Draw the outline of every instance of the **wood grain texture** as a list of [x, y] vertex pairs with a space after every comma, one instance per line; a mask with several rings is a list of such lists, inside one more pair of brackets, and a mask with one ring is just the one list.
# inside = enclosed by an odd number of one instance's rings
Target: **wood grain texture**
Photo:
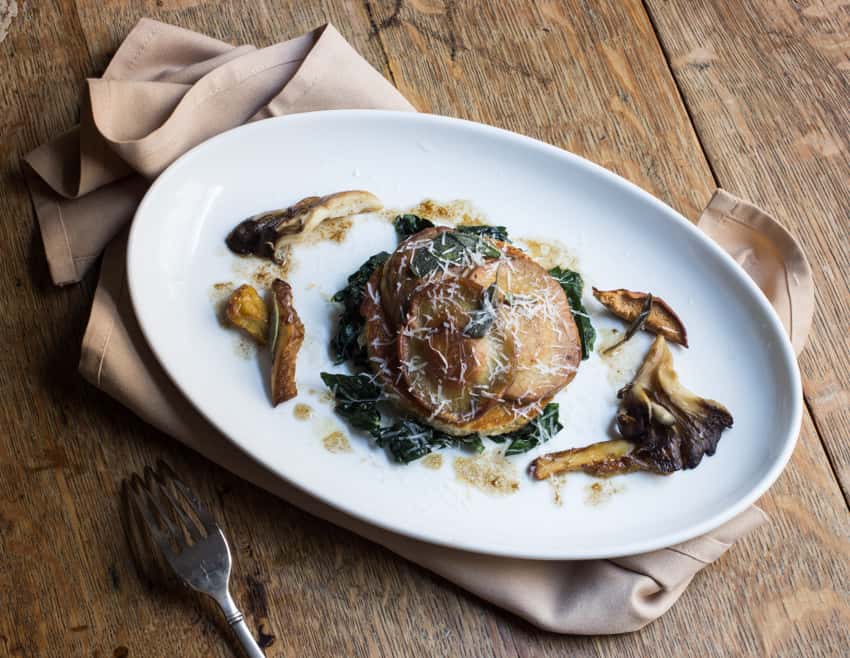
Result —
[[850, 72], [850, 12], [846, 2], [794, 2], [787, 0], [728, 2], [721, 0], [651, 0], [647, 2], [714, 173], [722, 187], [765, 208], [784, 223], [803, 244], [815, 274], [816, 312], [809, 343], [800, 360], [806, 400], [844, 489], [846, 499], [850, 502], [850, 315]]
[[[647, 16], [639, 2], [442, 2], [438, 0], [374, 2], [57, 0], [24, 4], [0, 52], [0, 110], [0, 232], [5, 256], [0, 261], [0, 299], [7, 310], [0, 322], [0, 423], [0, 556], [0, 656], [230, 656], [231, 646], [204, 604], [177, 591], [165, 591], [138, 577], [122, 536], [117, 492], [120, 479], [163, 456], [218, 514], [235, 550], [234, 596], [243, 604], [250, 625], [263, 630], [270, 656], [522, 656], [839, 655], [849, 644], [847, 518], [839, 488], [809, 416], [792, 463], [762, 503], [773, 522], [743, 540], [715, 565], [700, 574], [672, 611], [639, 633], [618, 637], [570, 638], [543, 633], [372, 544], [300, 512], [177, 445], [80, 380], [75, 363], [95, 279], [61, 291], [51, 286], [18, 164], [20, 155], [73, 123], [80, 80], [99, 73], [127, 30], [144, 14], [227, 39], [264, 45], [299, 34], [330, 19], [372, 64], [391, 78], [420, 109], [466, 117], [506, 127], [564, 146], [616, 170], [694, 219], [716, 185]], [[846, 369], [846, 360], [822, 368]], [[833, 176], [832, 159], [821, 165]], [[753, 198], [770, 208], [772, 199]]]

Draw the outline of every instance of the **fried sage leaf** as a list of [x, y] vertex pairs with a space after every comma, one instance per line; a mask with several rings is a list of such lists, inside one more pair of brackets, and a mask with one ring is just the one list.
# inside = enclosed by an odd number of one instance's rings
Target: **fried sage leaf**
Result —
[[486, 239], [480, 236], [456, 231], [443, 231], [416, 249], [411, 259], [410, 266], [411, 273], [415, 276], [421, 278], [438, 269], [443, 269], [451, 265], [461, 265], [468, 266], [482, 262], [486, 258], [500, 258], [501, 252]]
[[469, 312], [469, 321], [463, 329], [463, 335], [470, 338], [482, 338], [487, 332], [496, 318], [496, 308], [494, 305], [494, 301], [496, 293], [496, 283], [492, 284], [482, 292], [480, 304], [479, 308]]
[[596, 333], [591, 323], [590, 318], [582, 302], [582, 297], [584, 284], [581, 275], [577, 272], [564, 268], [556, 267], [548, 271], [550, 275], [557, 280], [566, 293], [574, 318], [580, 334], [582, 349], [582, 360], [586, 360], [593, 350]]
[[323, 372], [321, 377], [326, 386], [330, 388], [335, 398], [335, 411], [349, 422], [352, 427], [370, 433], [374, 433], [380, 430], [381, 417], [377, 404], [382, 397], [381, 388], [374, 382], [372, 377], [363, 373], [355, 375], [332, 374]]
[[647, 294], [646, 299], [638, 316], [633, 320], [620, 340], [608, 347], [603, 351], [604, 355], [610, 353], [629, 341], [637, 332], [643, 329], [651, 312], [653, 300], [652, 294]]
[[288, 283], [280, 279], [275, 279], [272, 284], [272, 356], [271, 383], [272, 402], [275, 406], [296, 396], [297, 392], [295, 377], [297, 355], [304, 340], [304, 327], [293, 305], [292, 290]]
[[508, 456], [524, 453], [548, 441], [562, 430], [563, 426], [559, 420], [559, 405], [555, 403], [548, 403], [540, 415], [519, 429], [509, 433], [490, 437], [494, 442], [501, 443], [510, 442], [504, 454]]
[[343, 310], [339, 318], [336, 332], [331, 341], [331, 351], [334, 364], [340, 364], [350, 359], [357, 364], [365, 364], [367, 359], [365, 348], [360, 342], [365, 320], [360, 313], [360, 306], [366, 293], [367, 282], [375, 270], [382, 265], [389, 257], [389, 253], [381, 252], [369, 258], [358, 270], [348, 277], [348, 285], [333, 296], [332, 301], [343, 304]]
[[[660, 297], [652, 296], [650, 312], [645, 323], [645, 329], [657, 335], [661, 335], [671, 342], [688, 347], [687, 333], [684, 325], [672, 308]], [[650, 294], [622, 289], [609, 290], [605, 291], [593, 288], [593, 296], [615, 315], [628, 321], [634, 321], [641, 313]]]
[[396, 217], [393, 224], [397, 234], [400, 240], [405, 240], [411, 236], [425, 229], [434, 227], [435, 225], [432, 221], [414, 214], [403, 214]]

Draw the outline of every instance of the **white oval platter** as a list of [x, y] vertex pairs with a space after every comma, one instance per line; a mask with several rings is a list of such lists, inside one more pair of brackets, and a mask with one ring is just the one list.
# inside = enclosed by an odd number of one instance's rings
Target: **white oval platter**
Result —
[[[283, 478], [333, 506], [382, 527], [426, 541], [482, 553], [538, 559], [586, 559], [627, 555], [668, 546], [710, 531], [751, 505], [774, 481], [790, 457], [801, 422], [801, 382], [792, 349], [768, 301], [731, 258], [674, 210], [620, 177], [577, 156], [526, 137], [471, 122], [421, 114], [355, 110], [300, 114], [253, 123], [216, 136], [175, 161], [153, 184], [136, 213], [129, 241], [127, 266], [131, 296], [142, 330], [165, 370], [200, 412], [244, 451]], [[599, 481], [582, 474], [570, 475], [557, 487], [530, 479], [524, 471], [534, 455], [609, 438], [617, 390], [648, 346], [650, 337], [637, 335], [615, 367], [595, 353], [582, 364], [575, 380], [557, 396], [565, 429], [550, 442], [528, 454], [512, 457], [520, 489], [506, 496], [484, 492], [456, 478], [453, 463], [464, 452], [446, 449], [442, 469], [432, 470], [419, 463], [398, 465], [334, 415], [318, 373], [345, 369], [331, 364], [328, 348], [337, 313], [329, 298], [368, 256], [398, 244], [391, 223], [378, 216], [358, 216], [343, 242], [320, 241], [297, 247], [288, 276], [307, 335], [297, 362], [299, 397], [272, 409], [259, 358], [237, 354], [235, 332], [221, 327], [210, 295], [214, 283], [239, 283], [250, 280], [250, 263], [228, 252], [223, 239], [237, 222], [260, 211], [288, 206], [302, 197], [363, 188], [377, 194], [389, 208], [407, 209], [424, 199], [467, 200], [493, 224], [507, 226], [512, 237], [561, 242], [586, 280], [585, 302], [601, 335], [624, 324], [605, 313], [589, 294], [590, 286], [653, 291], [675, 308], [688, 328], [691, 349], [673, 348], [675, 365], [686, 387], [725, 404], [735, 417], [734, 427], [725, 433], [715, 454], [695, 469], [664, 477], [640, 473]], [[348, 436], [349, 452], [329, 452], [321, 439], [336, 429]], [[293, 411], [300, 402], [313, 408], [312, 419], [298, 420]]]

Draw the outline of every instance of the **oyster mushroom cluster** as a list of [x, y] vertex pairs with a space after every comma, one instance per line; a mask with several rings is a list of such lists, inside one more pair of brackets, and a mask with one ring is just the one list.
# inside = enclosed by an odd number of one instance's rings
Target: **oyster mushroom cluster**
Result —
[[733, 417], [726, 407], [716, 401], [700, 397], [682, 385], [674, 368], [671, 354], [664, 337], [659, 335], [655, 339], [635, 378], [618, 392], [620, 402], [616, 420], [617, 428], [622, 438], [543, 455], [534, 460], [530, 467], [531, 474], [538, 479], [545, 479], [555, 474], [578, 471], [598, 476], [608, 476], [636, 471], [645, 471], [666, 475], [680, 470], [696, 468], [705, 456], [713, 456], [723, 432], [733, 426]]
[[388, 396], [413, 415], [444, 432], [457, 436], [472, 434], [497, 435], [518, 429], [540, 414], [546, 403], [573, 379], [582, 356], [580, 337], [564, 290], [552, 276], [520, 250], [496, 239], [441, 227], [431, 227], [411, 236], [370, 276], [360, 311], [365, 321], [365, 341], [369, 363]]

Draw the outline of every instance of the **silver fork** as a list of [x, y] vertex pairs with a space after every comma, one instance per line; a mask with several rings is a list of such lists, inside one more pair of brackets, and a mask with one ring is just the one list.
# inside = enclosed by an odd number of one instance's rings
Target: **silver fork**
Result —
[[167, 562], [179, 578], [190, 587], [213, 598], [218, 605], [249, 658], [265, 658], [265, 655], [252, 636], [229, 591], [228, 587], [232, 561], [230, 549], [223, 533], [210, 513], [201, 505], [193, 492], [180, 481], [168, 465], [159, 460], [156, 471], [148, 466], [144, 470], [144, 480], [137, 473], [123, 483], [129, 504], [143, 522]]

